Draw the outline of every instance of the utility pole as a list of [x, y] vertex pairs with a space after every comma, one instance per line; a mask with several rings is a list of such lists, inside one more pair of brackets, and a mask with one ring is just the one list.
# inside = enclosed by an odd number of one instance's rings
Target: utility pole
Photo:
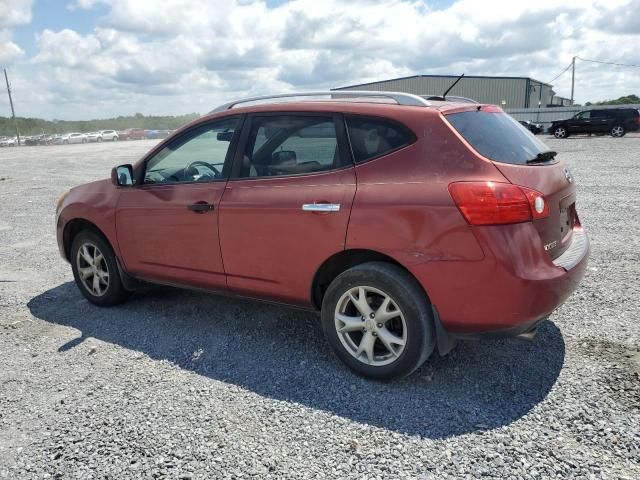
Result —
[[17, 145], [20, 146], [21, 144], [20, 140], [20, 136], [17, 121], [15, 115], [14, 107], [13, 105], [10, 86], [8, 79], [6, 68], [5, 67], [4, 72], [8, 96], [9, 98], [12, 115], [12, 119], [13, 119], [16, 130], [17, 136]]
[[572, 72], [571, 91], [571, 95], [570, 104], [573, 105], [574, 103], [574, 94], [575, 74], [575, 66], [576, 56], [573, 56], [572, 61]]

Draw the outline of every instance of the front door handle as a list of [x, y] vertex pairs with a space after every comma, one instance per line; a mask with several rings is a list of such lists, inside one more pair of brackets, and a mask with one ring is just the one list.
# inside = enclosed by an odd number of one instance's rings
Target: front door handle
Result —
[[214, 209], [214, 205], [206, 202], [197, 202], [186, 207], [190, 210], [197, 213], [204, 213], [208, 211], [210, 211]]
[[318, 212], [322, 212], [326, 213], [331, 212], [340, 212], [340, 204], [324, 203], [315, 203], [311, 204], [302, 204], [302, 211]]

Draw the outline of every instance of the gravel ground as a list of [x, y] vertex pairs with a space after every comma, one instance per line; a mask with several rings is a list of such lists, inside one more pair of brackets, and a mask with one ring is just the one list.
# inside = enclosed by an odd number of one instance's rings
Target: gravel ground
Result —
[[570, 165], [579, 188], [578, 212], [593, 242], [589, 270], [578, 292], [544, 324], [534, 342], [504, 341], [462, 342], [448, 357], [434, 357], [411, 377], [394, 383], [369, 382], [353, 375], [328, 351], [316, 315], [262, 304], [156, 287], [117, 308], [99, 309], [83, 299], [72, 282], [71, 268], [58, 256], [54, 233], [54, 205], [59, 194], [73, 185], [107, 176], [112, 165], [133, 161], [154, 144], [150, 141], [0, 149], [0, 478], [412, 478], [640, 478], [640, 339], [638, 202], [640, 135], [620, 139], [598, 138], [545, 139]]

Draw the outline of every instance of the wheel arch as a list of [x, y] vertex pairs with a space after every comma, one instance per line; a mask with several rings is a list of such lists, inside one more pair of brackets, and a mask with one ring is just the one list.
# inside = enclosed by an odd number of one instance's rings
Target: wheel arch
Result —
[[424, 292], [428, 302], [431, 304], [430, 298], [422, 285], [408, 269], [395, 259], [383, 253], [377, 251], [366, 249], [348, 249], [337, 253], [325, 260], [315, 273], [311, 287], [311, 300], [313, 307], [317, 310], [321, 309], [322, 301], [327, 288], [336, 277], [348, 269], [361, 264], [369, 262], [384, 262], [396, 265], [403, 269], [413, 277]]
[[113, 246], [106, 234], [94, 223], [84, 218], [74, 218], [66, 223], [63, 232], [63, 244], [65, 256], [68, 261], [70, 261], [70, 254], [71, 246], [75, 237], [81, 232], [87, 230], [92, 231], [102, 237], [109, 245], [114, 250]]

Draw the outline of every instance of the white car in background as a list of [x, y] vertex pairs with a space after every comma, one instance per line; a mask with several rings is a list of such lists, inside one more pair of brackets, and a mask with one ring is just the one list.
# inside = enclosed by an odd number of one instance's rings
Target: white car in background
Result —
[[87, 141], [87, 135], [82, 133], [69, 133], [71, 134], [66, 134], [62, 136], [62, 142], [63, 144], [67, 144], [86, 143]]
[[102, 130], [100, 133], [102, 140], [107, 141], [117, 141], [119, 138], [118, 133], [114, 130]]
[[18, 144], [16, 138], [5, 138], [0, 141], [0, 147], [10, 147], [15, 146]]
[[101, 133], [102, 132], [91, 132], [86, 134], [87, 140], [89, 142], [101, 142], [103, 139]]

